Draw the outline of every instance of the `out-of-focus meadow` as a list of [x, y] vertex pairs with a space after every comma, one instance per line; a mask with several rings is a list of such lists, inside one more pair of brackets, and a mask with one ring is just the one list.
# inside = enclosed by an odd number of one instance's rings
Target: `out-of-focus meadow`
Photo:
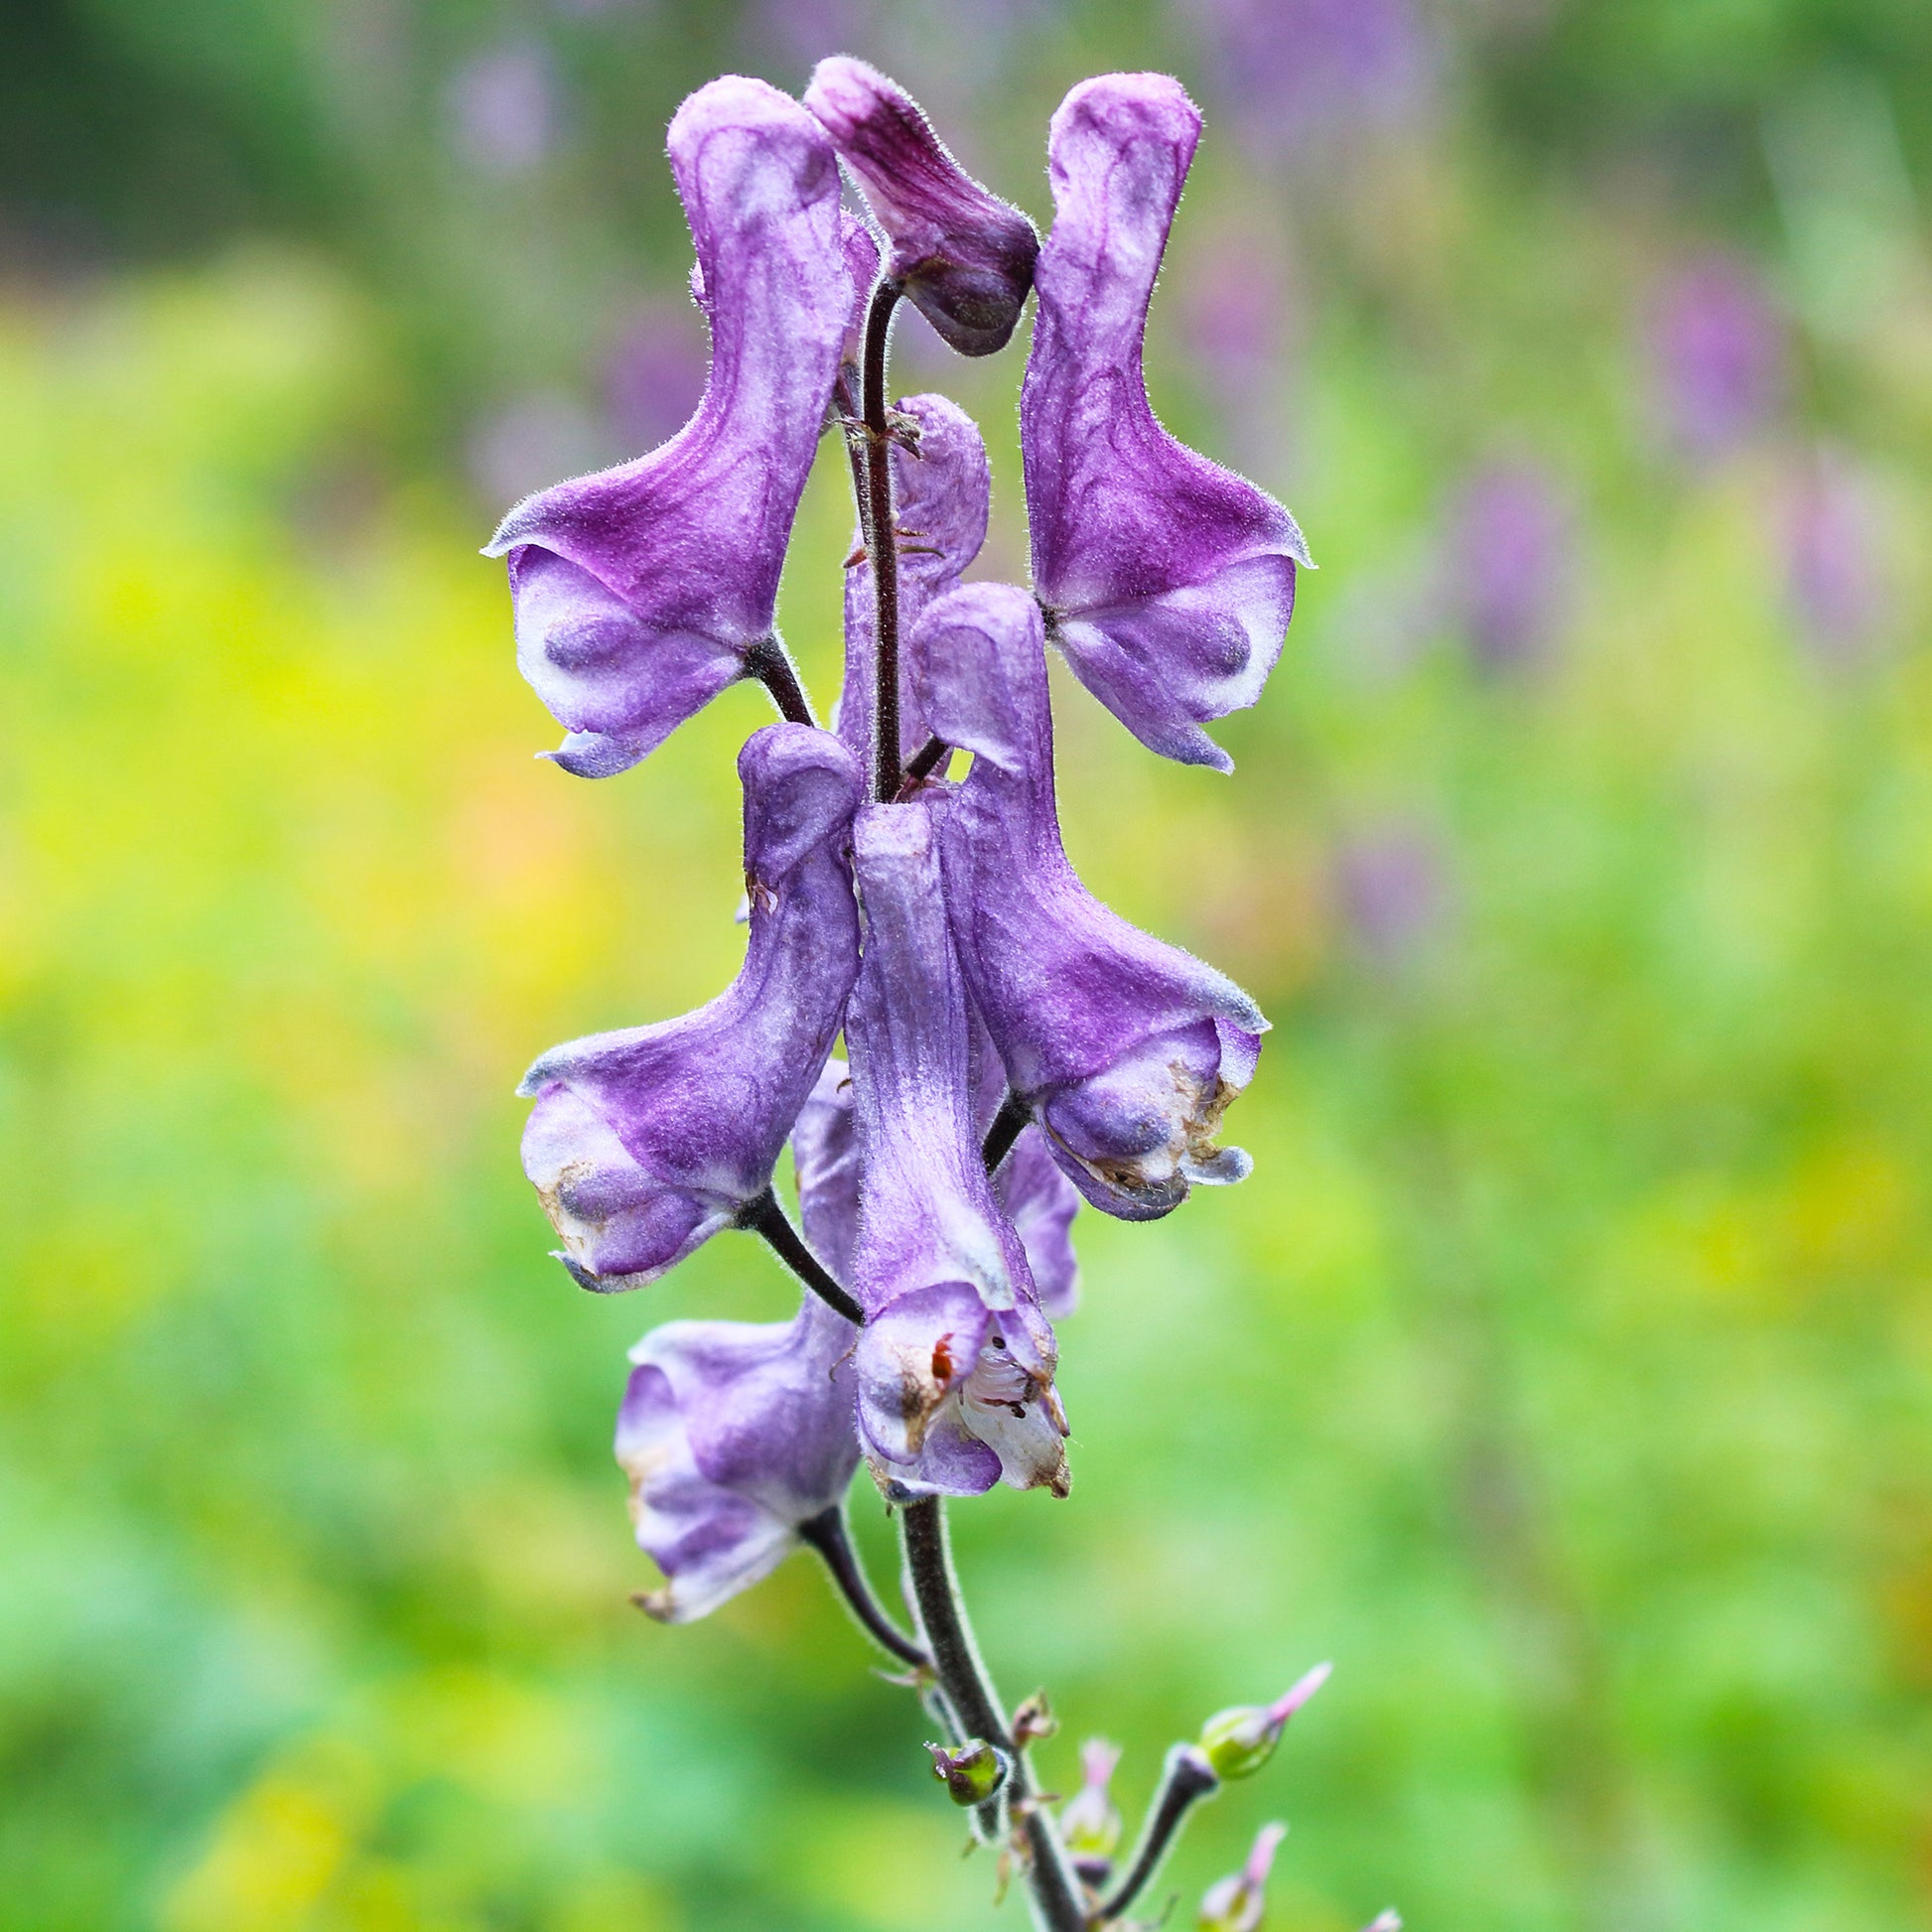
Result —
[[[1043, 120], [1068, 83], [1108, 66], [1177, 70], [1210, 117], [1154, 318], [1153, 390], [1171, 425], [1289, 499], [1319, 561], [1264, 704], [1226, 726], [1233, 779], [1160, 764], [1063, 680], [1063, 804], [1075, 862], [1121, 910], [1239, 976], [1276, 1021], [1257, 1083], [1230, 1120], [1257, 1173], [1153, 1227], [1081, 1222], [1086, 1300], [1061, 1336], [1077, 1485], [1067, 1503], [1002, 1492], [954, 1512], [983, 1641], [1012, 1694], [1043, 1681], [1068, 1724], [1042, 1764], [1065, 1789], [1082, 1733], [1116, 1736], [1138, 1801], [1169, 1739], [1331, 1655], [1338, 1670], [1266, 1775], [1210, 1806], [1162, 1887], [1190, 1903], [1270, 1815], [1290, 1818], [1270, 1926], [1347, 1932], [1393, 1901], [1425, 1932], [1877, 1932], [1932, 1925], [1932, 13], [1902, 0], [1191, 0], [1182, 6], [578, 0], [478, 9], [443, 0], [57, 0], [9, 23], [0, 133], [0, 1924], [33, 1932], [802, 1932], [1018, 1923], [922, 1768], [921, 1727], [802, 1560], [698, 1627], [648, 1625], [609, 1441], [624, 1345], [673, 1312], [779, 1312], [791, 1291], [751, 1243], [723, 1237], [657, 1290], [600, 1303], [569, 1287], [516, 1162], [521, 1067], [559, 1037], [673, 1014], [711, 995], [738, 958], [735, 746], [769, 710], [741, 686], [629, 775], [589, 785], [531, 758], [558, 734], [514, 672], [502, 572], [475, 549], [520, 490], [656, 442], [696, 397], [704, 354], [660, 131], [681, 93], [726, 67], [797, 86], [822, 52], [868, 54], [920, 91], [967, 162], [1044, 222]], [[901, 386], [946, 386], [988, 424], [998, 494], [984, 576], [1024, 569], [1013, 402], [1022, 353], [963, 365], [907, 325]], [[830, 446], [803, 512], [780, 617], [826, 704], [850, 511]], [[890, 1535], [863, 1477], [854, 1514], [885, 1578]]]

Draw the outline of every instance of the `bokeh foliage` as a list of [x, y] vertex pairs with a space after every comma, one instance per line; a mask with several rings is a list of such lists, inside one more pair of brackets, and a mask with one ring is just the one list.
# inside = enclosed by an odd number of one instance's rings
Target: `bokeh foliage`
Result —
[[[1062, 1335], [1077, 1487], [1067, 1504], [1002, 1493], [954, 1512], [983, 1641], [1012, 1694], [1044, 1681], [1069, 1725], [1043, 1762], [1067, 1786], [1082, 1731], [1119, 1737], [1133, 1796], [1172, 1737], [1331, 1654], [1339, 1669], [1266, 1775], [1209, 1807], [1170, 1876], [1184, 1905], [1275, 1812], [1293, 1819], [1270, 1925], [1344, 1932], [1393, 1899], [1417, 1928], [1860, 1932], [1932, 1924], [1932, 290], [1919, 211], [1932, 65], [1924, 13], [1900, 0], [1497, 5], [1427, 16], [1430, 89], [1384, 127], [1258, 157], [1233, 98], [1214, 118], [1157, 313], [1156, 398], [1178, 430], [1287, 491], [1320, 560], [1264, 705], [1228, 726], [1233, 780], [1160, 765], [1063, 682], [1063, 805], [1075, 862], [1124, 912], [1227, 966], [1277, 1021], [1237, 1126], [1257, 1174], [1152, 1228], [1081, 1222], [1087, 1303]], [[1066, 83], [1099, 66], [1173, 65], [1218, 108], [1206, 9], [567, 7], [513, 18], [443, 6], [71, 0], [24, 23], [1, 85], [13, 253], [0, 334], [0, 1924], [33, 1932], [595, 1932], [985, 1925], [994, 1876], [920, 1773], [919, 1725], [801, 1560], [703, 1626], [647, 1626], [607, 1440], [626, 1343], [672, 1313], [778, 1313], [790, 1291], [750, 1244], [722, 1239], [648, 1295], [601, 1304], [568, 1288], [515, 1163], [517, 1072], [552, 1040], [708, 998], [738, 957], [735, 746], [768, 711], [735, 690], [632, 775], [589, 786], [530, 759], [556, 732], [513, 673], [500, 568], [482, 563], [476, 423], [533, 393], [612, 441], [600, 383], [627, 317], [683, 271], [658, 130], [684, 87], [731, 64], [797, 85], [814, 34], [892, 59], [991, 180], [1044, 217], [1038, 128]], [[1790, 332], [1785, 392], [1719, 460], [1673, 456], [1646, 399], [1645, 290], [1714, 242], [1757, 265]], [[1450, 507], [1472, 470], [1500, 457], [1545, 479], [1573, 537], [1534, 661], [1484, 659], [1457, 589], [1477, 569]], [[1789, 580], [1818, 451], [1860, 477], [1875, 602], [1855, 638], [1826, 634]], [[450, 133], [463, 62], [506, 48], [550, 88], [535, 161], [492, 179]], [[849, 512], [830, 449], [802, 515], [781, 620], [827, 702]], [[908, 381], [944, 381], [988, 423], [999, 494], [989, 572], [1021, 568], [1013, 358], [969, 370], [909, 342]], [[1274, 305], [1232, 396], [1190, 293], [1261, 285]], [[854, 1511], [884, 1578], [890, 1538], [863, 1480]]]

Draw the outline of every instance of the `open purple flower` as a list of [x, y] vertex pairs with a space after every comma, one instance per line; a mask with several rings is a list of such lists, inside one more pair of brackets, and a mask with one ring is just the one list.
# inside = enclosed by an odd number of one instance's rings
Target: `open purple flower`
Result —
[[604, 776], [629, 767], [730, 683], [783, 661], [772, 627], [783, 553], [830, 400], [853, 301], [840, 239], [837, 167], [825, 132], [796, 102], [759, 80], [725, 76], [689, 96], [670, 125], [667, 149], [695, 240], [713, 357], [703, 399], [686, 428], [645, 458], [536, 493], [510, 511], [484, 554], [507, 554], [521, 670], [571, 736], [553, 758], [578, 775]]
[[[990, 471], [981, 433], [965, 412], [943, 395], [923, 394], [902, 399], [895, 408], [916, 440], [916, 450], [897, 442], [891, 451], [899, 558], [898, 590], [901, 644], [899, 660], [901, 760], [911, 758], [928, 738], [919, 695], [921, 681], [911, 654], [914, 627], [923, 609], [956, 585], [985, 542], [990, 508]], [[873, 570], [861, 547], [847, 570], [845, 589], [845, 672], [836, 725], [842, 739], [862, 762], [873, 755], [875, 622]]]
[[1050, 124], [1049, 165], [1056, 215], [1035, 272], [1039, 304], [1020, 409], [1035, 587], [1048, 613], [1051, 635], [1082, 682], [1149, 748], [1179, 760], [1232, 768], [1201, 725], [1256, 701], [1279, 655], [1293, 607], [1297, 566], [1310, 562], [1299, 530], [1287, 510], [1255, 485], [1178, 443], [1157, 422], [1146, 393], [1142, 351], [1148, 305], [1200, 125], [1199, 113], [1174, 79], [1156, 74], [1118, 74], [1085, 81], [1070, 92]]
[[917, 105], [903, 89], [863, 62], [841, 56], [819, 62], [803, 99], [822, 123], [858, 180], [892, 246], [886, 269], [948, 345], [964, 355], [985, 355], [1005, 346], [1018, 323], [1032, 280], [1040, 243], [1029, 217], [972, 180], [944, 147]]
[[839, 1030], [858, 966], [858, 921], [842, 846], [862, 786], [855, 761], [832, 734], [785, 722], [764, 728], [748, 742], [738, 760], [745, 791], [745, 864], [752, 907], [745, 966], [725, 993], [691, 1014], [652, 1026], [598, 1035], [551, 1049], [531, 1067], [518, 1091], [537, 1098], [523, 1138], [523, 1164], [565, 1245], [560, 1258], [581, 1286], [602, 1291], [632, 1288], [657, 1277], [754, 1204], [768, 1185], [776, 1159]]
[[615, 1453], [631, 1481], [631, 1509], [638, 1543], [665, 1574], [665, 1587], [637, 1599], [652, 1617], [676, 1623], [700, 1617], [767, 1574], [799, 1541], [799, 1527], [841, 1502], [859, 1458], [849, 1357], [855, 1330], [814, 1296], [808, 1295], [790, 1322], [677, 1321], [651, 1331], [630, 1352], [632, 1368], [619, 1418]]
[[876, 1472], [892, 1496], [980, 1493], [998, 1480], [1066, 1493], [1065, 1421], [1053, 1384], [1056, 1344], [1038, 1304], [1023, 1244], [994, 1201], [982, 1165], [970, 1095], [966, 999], [948, 928], [935, 836], [926, 802], [864, 807], [854, 821], [854, 863], [865, 921], [865, 959], [846, 1019], [861, 1164], [861, 1212], [848, 1285], [868, 1315], [854, 1354], [860, 1431]]
[[920, 648], [932, 729], [975, 757], [968, 778], [944, 804], [943, 847], [948, 906], [971, 997], [996, 1046], [1015, 1094], [1032, 1110], [1063, 1171], [1085, 1197], [1107, 1212], [1129, 1219], [1157, 1218], [1179, 1204], [1192, 1182], [1224, 1183], [1244, 1178], [1251, 1165], [1240, 1150], [1213, 1145], [1222, 1113], [1251, 1077], [1267, 1023], [1248, 996], [1214, 968], [1135, 928], [1088, 894], [1069, 865], [1059, 835], [1052, 770], [1051, 721], [1040, 616], [1032, 599], [1011, 585], [962, 586], [926, 612]]

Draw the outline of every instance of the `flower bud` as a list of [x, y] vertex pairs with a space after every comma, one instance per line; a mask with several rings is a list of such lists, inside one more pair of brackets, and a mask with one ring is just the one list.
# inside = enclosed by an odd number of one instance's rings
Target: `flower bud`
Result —
[[1039, 241], [1031, 219], [968, 176], [942, 144], [916, 103], [897, 84], [861, 61], [838, 56], [818, 63], [804, 99], [856, 177], [892, 246], [887, 268], [950, 347], [967, 356], [994, 353], [1009, 342], [1031, 288]]
[[1287, 1834], [1287, 1826], [1275, 1823], [1262, 1827], [1243, 1869], [1217, 1882], [1203, 1897], [1197, 1921], [1198, 1932], [1258, 1932], [1265, 1914], [1265, 1885], [1278, 1846]]
[[1109, 1793], [1110, 1779], [1121, 1757], [1121, 1748], [1104, 1739], [1094, 1738], [1081, 1747], [1083, 1782], [1081, 1790], [1063, 1806], [1058, 1820], [1067, 1852], [1076, 1860], [1111, 1860], [1121, 1838], [1122, 1819]]
[[1398, 1913], [1391, 1908], [1379, 1914], [1369, 1925], [1363, 1928], [1363, 1932], [1403, 1932], [1403, 1921]]
[[1238, 1707], [1221, 1712], [1209, 1720], [1202, 1729], [1198, 1745], [1217, 1774], [1224, 1780], [1240, 1779], [1261, 1769], [1273, 1754], [1290, 1718], [1319, 1690], [1330, 1674], [1332, 1665], [1324, 1662], [1311, 1669], [1273, 1705], [1265, 1707]]
[[933, 1776], [945, 1785], [953, 1802], [964, 1808], [977, 1807], [994, 1797], [1005, 1784], [1012, 1764], [1006, 1752], [977, 1737], [953, 1749], [928, 1741], [925, 1746], [932, 1755]]

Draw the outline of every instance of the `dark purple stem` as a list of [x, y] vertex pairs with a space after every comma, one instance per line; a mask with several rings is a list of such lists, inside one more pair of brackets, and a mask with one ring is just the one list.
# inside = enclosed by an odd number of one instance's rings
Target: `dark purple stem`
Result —
[[759, 640], [746, 652], [747, 671], [764, 683], [782, 717], [791, 722], [815, 726], [816, 720], [793, 663], [781, 642], [774, 636]]
[[883, 279], [875, 289], [868, 312], [865, 332], [862, 395], [866, 468], [865, 532], [874, 581], [876, 621], [875, 796], [880, 802], [894, 802], [900, 787], [898, 590], [897, 536], [890, 458], [891, 449], [886, 392], [891, 325], [901, 292], [897, 283]]
[[889, 1653], [917, 1670], [929, 1670], [932, 1664], [924, 1649], [901, 1632], [877, 1601], [851, 1545], [842, 1504], [836, 1504], [797, 1526], [797, 1535], [821, 1556], [839, 1591], [863, 1628]]
[[864, 1325], [865, 1315], [860, 1306], [828, 1273], [792, 1225], [769, 1187], [739, 1211], [737, 1225], [760, 1235], [789, 1269], [833, 1310], [856, 1326]]
[[1120, 1918], [1157, 1872], [1193, 1804], [1217, 1791], [1221, 1782], [1200, 1751], [1193, 1745], [1176, 1745], [1169, 1754], [1162, 1783], [1156, 1794], [1131, 1864], [1125, 1876], [1095, 1912], [1093, 1923], [1098, 1926]]
[[983, 1163], [989, 1176], [995, 1174], [1031, 1119], [1031, 1109], [1009, 1090], [983, 1142]]

